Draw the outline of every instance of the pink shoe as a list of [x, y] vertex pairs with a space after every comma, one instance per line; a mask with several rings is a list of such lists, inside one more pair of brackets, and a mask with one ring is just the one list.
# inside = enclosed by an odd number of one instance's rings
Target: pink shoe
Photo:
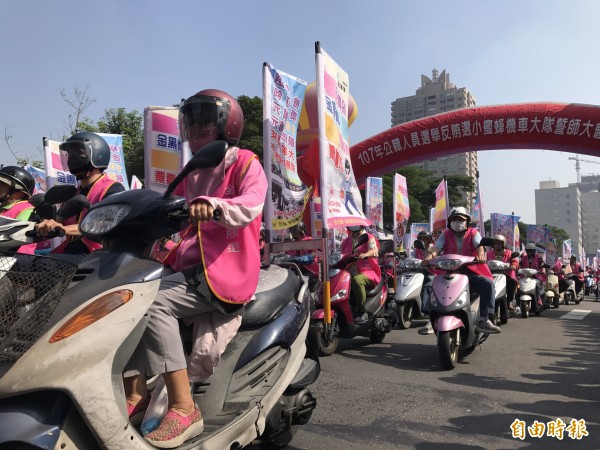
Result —
[[196, 406], [194, 411], [186, 416], [182, 416], [172, 410], [169, 410], [157, 428], [153, 431], [145, 436], [145, 440], [153, 446], [161, 448], [174, 448], [179, 446], [186, 441], [201, 434], [204, 428], [203, 419], [199, 411]]
[[148, 407], [151, 399], [151, 395], [147, 394], [145, 398], [141, 399], [137, 404], [133, 404], [127, 400], [127, 410], [129, 419], [133, 426], [137, 426], [141, 425], [143, 418]]

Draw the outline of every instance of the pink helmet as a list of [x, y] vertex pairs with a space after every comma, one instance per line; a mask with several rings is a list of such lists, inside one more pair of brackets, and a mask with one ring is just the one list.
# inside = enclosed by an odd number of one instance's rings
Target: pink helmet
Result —
[[199, 92], [182, 102], [179, 109], [179, 127], [182, 141], [188, 141], [193, 154], [200, 149], [201, 145], [195, 144], [195, 140], [202, 141], [198, 137], [216, 133], [216, 140], [225, 140], [231, 147], [238, 144], [242, 133], [244, 120], [242, 110], [235, 98], [223, 91], [214, 89], [206, 89]]

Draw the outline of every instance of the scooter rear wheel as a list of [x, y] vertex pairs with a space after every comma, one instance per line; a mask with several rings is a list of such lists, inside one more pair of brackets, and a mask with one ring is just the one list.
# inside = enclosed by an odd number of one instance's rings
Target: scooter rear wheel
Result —
[[455, 341], [452, 337], [452, 331], [443, 331], [438, 333], [438, 338], [437, 343], [440, 360], [442, 367], [446, 370], [451, 370], [455, 368], [458, 361], [458, 347]]
[[332, 340], [328, 343], [325, 338], [324, 331], [324, 326], [322, 320], [312, 320], [309, 329], [308, 335], [308, 339], [315, 345], [318, 350], [320, 356], [329, 356], [333, 354], [337, 350], [339, 343], [339, 337], [335, 334], [333, 335]]

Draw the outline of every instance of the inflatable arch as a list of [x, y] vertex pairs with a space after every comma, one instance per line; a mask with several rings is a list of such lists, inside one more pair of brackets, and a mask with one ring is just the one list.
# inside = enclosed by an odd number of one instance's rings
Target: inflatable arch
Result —
[[528, 103], [466, 108], [423, 118], [399, 125], [363, 141], [350, 148], [353, 170], [358, 183], [362, 184], [366, 176], [379, 176], [403, 166], [431, 158], [470, 151], [497, 149], [543, 149], [585, 154], [600, 157], [600, 107], [594, 105], [547, 103]]

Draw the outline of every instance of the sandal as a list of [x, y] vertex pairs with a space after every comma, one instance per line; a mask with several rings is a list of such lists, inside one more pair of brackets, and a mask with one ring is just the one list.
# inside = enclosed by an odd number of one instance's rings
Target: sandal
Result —
[[180, 446], [184, 442], [201, 434], [204, 429], [203, 419], [199, 410], [196, 406], [194, 411], [186, 416], [182, 416], [173, 410], [169, 410], [156, 429], [143, 438], [152, 445], [159, 448], [174, 448]]

